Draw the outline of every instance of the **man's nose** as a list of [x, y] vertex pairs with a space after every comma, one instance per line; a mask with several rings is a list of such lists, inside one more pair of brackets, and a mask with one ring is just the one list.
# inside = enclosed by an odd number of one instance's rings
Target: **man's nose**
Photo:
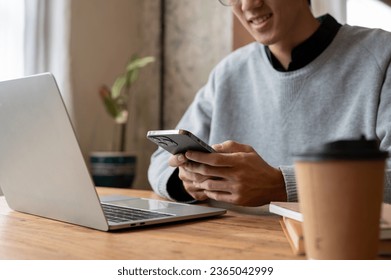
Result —
[[264, 4], [264, 0], [241, 0], [241, 8], [243, 11], [252, 9], [260, 7]]

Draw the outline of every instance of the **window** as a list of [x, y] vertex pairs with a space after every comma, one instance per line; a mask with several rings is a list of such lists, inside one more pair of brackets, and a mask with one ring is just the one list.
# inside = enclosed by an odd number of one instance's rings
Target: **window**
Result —
[[24, 20], [24, 0], [0, 0], [0, 36], [1, 40], [0, 49], [0, 81], [3, 80], [10, 79], [23, 76], [24, 72], [23, 62], [24, 58], [23, 54]]
[[386, 30], [391, 31], [391, 1], [369, 0], [347, 0], [347, 23], [351, 25], [356, 25], [368, 27], [373, 28], [380, 28]]

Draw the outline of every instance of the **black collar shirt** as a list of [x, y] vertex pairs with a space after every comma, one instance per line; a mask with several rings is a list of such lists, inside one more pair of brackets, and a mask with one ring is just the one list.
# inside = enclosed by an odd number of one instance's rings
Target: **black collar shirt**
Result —
[[299, 69], [305, 66], [311, 62], [323, 52], [329, 45], [332, 42], [339, 30], [342, 25], [337, 22], [332, 16], [327, 14], [319, 18], [320, 24], [319, 28], [306, 40], [302, 43], [295, 47], [292, 51], [292, 59], [287, 70], [282, 65], [272, 53], [269, 48], [265, 45], [265, 50], [272, 65], [277, 71], [284, 72], [294, 71]]

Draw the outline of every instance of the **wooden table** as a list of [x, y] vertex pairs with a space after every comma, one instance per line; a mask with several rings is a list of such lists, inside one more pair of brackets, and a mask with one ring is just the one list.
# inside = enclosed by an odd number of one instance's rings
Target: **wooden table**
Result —
[[[88, 259], [92, 260], [101, 259], [134, 259], [145, 260], [182, 259], [186, 260], [193, 259], [207, 260], [216, 259], [303, 259], [292, 253], [291, 249], [278, 221], [279, 217], [269, 214], [265, 209], [263, 214], [252, 215], [229, 211], [224, 216], [191, 221], [111, 232], [104, 232], [16, 212], [10, 209], [6, 203], [4, 197], [0, 197], [0, 259], [37, 259], [41, 260], [54, 259]], [[117, 194], [150, 198], [160, 198], [150, 191], [128, 189], [98, 188], [98, 193], [102, 195]], [[83, 211], [82, 206], [79, 211]]]

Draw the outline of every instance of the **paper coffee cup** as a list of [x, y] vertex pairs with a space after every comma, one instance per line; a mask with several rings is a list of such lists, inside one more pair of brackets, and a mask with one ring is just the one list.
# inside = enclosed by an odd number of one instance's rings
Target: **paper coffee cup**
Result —
[[350, 141], [339, 141], [327, 144], [317, 149], [312, 149], [300, 154], [295, 157], [295, 170], [298, 189], [300, 208], [303, 214], [304, 221], [303, 225], [306, 254], [309, 259], [376, 259], [378, 248], [380, 218], [384, 187], [385, 165], [385, 160], [388, 154], [379, 150], [377, 142], [362, 139]]

